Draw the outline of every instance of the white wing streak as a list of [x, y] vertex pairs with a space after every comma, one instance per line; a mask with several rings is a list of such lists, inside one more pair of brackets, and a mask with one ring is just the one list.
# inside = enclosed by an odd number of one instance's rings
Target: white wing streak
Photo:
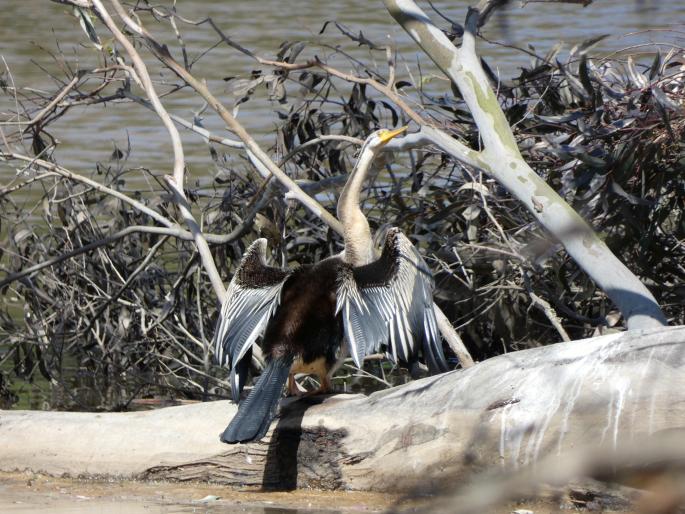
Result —
[[417, 250], [398, 229], [390, 229], [381, 257], [368, 265], [355, 268], [344, 266], [339, 281], [337, 300], [337, 310], [343, 314], [343, 325], [353, 359], [359, 367], [365, 356], [381, 351], [384, 346], [389, 346], [388, 352], [395, 361], [410, 362], [417, 359], [420, 348], [432, 372], [443, 371], [447, 369], [438, 334], [432, 300], [433, 282], [430, 272]]
[[257, 239], [246, 251], [227, 291], [215, 332], [213, 342], [217, 363], [231, 368], [232, 380], [235, 380], [235, 368], [262, 333], [279, 304], [282, 287], [289, 273], [266, 265], [266, 239]]

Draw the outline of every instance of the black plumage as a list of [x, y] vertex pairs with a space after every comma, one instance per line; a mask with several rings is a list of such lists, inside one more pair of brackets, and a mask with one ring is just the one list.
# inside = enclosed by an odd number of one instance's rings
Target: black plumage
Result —
[[295, 373], [318, 374], [321, 385], [319, 391], [326, 392], [337, 363], [349, 352], [357, 366], [361, 366], [365, 356], [384, 351], [393, 360], [403, 365], [415, 364], [421, 352], [430, 371], [435, 373], [447, 370], [432, 302], [433, 281], [429, 270], [418, 251], [399, 229], [389, 229], [381, 256], [376, 259], [367, 220], [359, 208], [359, 195], [367, 172], [375, 155], [389, 141], [407, 129], [403, 127], [395, 130], [382, 129], [371, 134], [363, 146], [356, 165], [340, 195], [337, 211], [344, 228], [345, 251], [313, 265], [291, 270], [283, 270], [266, 265], [266, 239], [259, 239], [248, 248], [228, 288], [214, 336], [215, 353], [218, 362], [230, 368], [233, 401], [238, 402], [247, 374], [253, 344], [260, 338], [266, 361], [266, 368], [222, 436], [223, 442], [232, 443], [261, 438], [267, 431], [274, 416], [284, 384], [288, 380], [291, 393], [296, 393]]
[[381, 257], [369, 264], [355, 267], [335, 255], [316, 264], [285, 272], [265, 264], [266, 240], [256, 240], [248, 249], [229, 287], [229, 296], [224, 304], [215, 335], [216, 352], [221, 362], [231, 367], [234, 402], [238, 398], [244, 382], [242, 370], [246, 371], [249, 355], [246, 350], [263, 333], [261, 346], [267, 359], [266, 369], [222, 436], [224, 442], [232, 443], [261, 438], [267, 431], [285, 383], [294, 373], [307, 372], [318, 374], [322, 385], [320, 392], [328, 391], [330, 377], [339, 358], [344, 338], [348, 341], [354, 360], [360, 365], [365, 355], [385, 351], [394, 360], [405, 366], [415, 362], [421, 352], [432, 374], [447, 370], [437, 330], [431, 296], [433, 285], [431, 276], [417, 251], [398, 229], [390, 229]]

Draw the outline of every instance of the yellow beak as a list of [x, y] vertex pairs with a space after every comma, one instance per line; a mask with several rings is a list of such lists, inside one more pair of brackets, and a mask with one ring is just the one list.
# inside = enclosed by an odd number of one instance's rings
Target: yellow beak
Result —
[[383, 144], [385, 144], [395, 137], [404, 132], [408, 129], [408, 126], [404, 126], [394, 130], [387, 130], [380, 134], [380, 138]]

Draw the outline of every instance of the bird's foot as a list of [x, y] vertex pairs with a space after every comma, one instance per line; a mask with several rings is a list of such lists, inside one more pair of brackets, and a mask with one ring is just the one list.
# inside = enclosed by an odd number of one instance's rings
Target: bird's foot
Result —
[[288, 382], [287, 386], [288, 392], [288, 396], [293, 396], [300, 397], [308, 393], [308, 391], [296, 381], [294, 374], [290, 374], [288, 378]]
[[289, 396], [295, 396], [299, 398], [305, 398], [330, 393], [332, 386], [330, 380], [327, 376], [322, 379], [320, 377], [320, 386], [312, 391], [308, 390], [301, 385], [295, 380], [295, 376], [291, 374], [288, 379], [288, 383], [287, 387]]
[[304, 397], [308, 397], [320, 395], [327, 394], [331, 392], [332, 386], [330, 379], [327, 375], [323, 377], [319, 377], [320, 381], [320, 386], [316, 389], [311, 391], [307, 391], [301, 395]]

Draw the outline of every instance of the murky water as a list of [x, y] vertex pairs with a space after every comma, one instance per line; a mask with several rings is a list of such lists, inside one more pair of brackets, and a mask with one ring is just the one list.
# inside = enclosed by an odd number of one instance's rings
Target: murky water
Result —
[[[367, 37], [381, 44], [391, 40], [396, 42], [402, 61], [398, 74], [414, 73], [431, 74], [436, 70], [390, 17], [380, 1], [352, 0], [331, 3], [302, 0], [283, 2], [272, 0], [258, 2], [214, 0], [177, 0], [179, 15], [196, 20], [210, 17], [235, 41], [265, 57], [274, 57], [282, 40], [304, 40], [329, 45], [329, 49], [317, 48], [311, 55], [329, 56], [337, 45], [369, 62], [369, 54], [329, 25], [324, 34], [318, 34], [326, 20], [337, 20], [355, 34], [362, 30]], [[673, 23], [685, 23], [685, 3], [681, 0], [597, 0], [589, 6], [532, 3], [522, 10], [518, 1], [512, 1], [506, 13], [494, 16], [485, 35], [508, 45], [532, 46], [542, 55], [560, 39], [566, 42], [566, 50], [580, 41], [605, 33], [614, 36], [601, 42], [595, 50], [599, 54], [647, 42], [659, 45], [666, 52], [677, 38], [685, 38], [682, 24], [679, 32], [635, 33], [646, 29], [673, 27]], [[69, 8], [50, 2], [34, 0], [3, 0], [0, 18], [0, 70], [12, 72], [5, 77], [19, 87], [30, 87], [53, 92], [61, 87], [47, 75], [46, 70], [60, 77], [59, 66], [82, 69], [97, 65], [97, 52], [85, 45], [86, 38]], [[56, 153], [58, 162], [80, 172], [91, 171], [95, 161], [107, 160], [115, 144], [125, 148], [129, 139], [134, 147], [129, 165], [150, 167], [153, 171], [168, 172], [171, 165], [166, 133], [154, 115], [139, 105], [111, 105], [73, 109], [50, 129], [61, 143]], [[211, 89], [229, 106], [235, 100], [223, 79], [230, 76], [247, 77], [258, 66], [246, 56], [224, 45], [211, 51], [192, 68], [196, 76], [206, 79]], [[273, 142], [272, 130], [277, 118], [275, 112], [281, 106], [269, 102], [262, 96], [240, 107], [239, 120], [267, 146]], [[530, 57], [509, 47], [482, 42], [479, 48], [494, 70], [504, 78], [515, 74], [517, 67], [526, 64]], [[191, 60], [212, 46], [219, 39], [207, 25], [197, 26], [179, 24]], [[195, 134], [185, 133], [184, 144], [191, 172], [196, 176], [205, 176], [212, 165], [203, 141]], [[193, 94], [182, 94], [164, 102], [172, 112], [188, 119], [203, 105]], [[432, 3], [448, 18], [462, 22], [468, 1], [437, 0]], [[177, 49], [176, 42], [168, 25], [149, 25], [153, 33]], [[15, 167], [0, 163], [0, 185], [8, 182], [15, 172]], [[212, 113], [206, 112], [204, 125], [221, 133], [222, 125]], [[14, 100], [6, 95], [0, 95], [0, 111], [14, 110]], [[438, 23], [446, 29], [449, 25], [424, 5]], [[147, 53], [142, 52], [155, 74], [155, 62]], [[385, 56], [377, 51], [372, 57], [382, 65]], [[653, 52], [653, 46], [637, 47], [635, 51]], [[443, 87], [440, 80], [435, 87]]]

